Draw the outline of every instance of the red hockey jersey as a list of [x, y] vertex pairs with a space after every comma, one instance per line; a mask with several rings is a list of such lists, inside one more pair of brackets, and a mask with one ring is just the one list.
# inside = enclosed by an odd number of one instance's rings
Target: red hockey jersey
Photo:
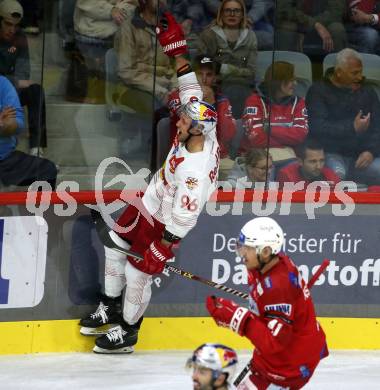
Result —
[[[236, 124], [232, 114], [231, 106], [228, 98], [220, 94], [216, 94], [216, 106], [218, 117], [217, 121], [216, 134], [220, 149], [220, 157], [225, 159], [229, 154], [229, 146], [236, 133]], [[168, 104], [170, 115], [170, 143], [172, 143], [177, 132], [176, 124], [179, 119], [176, 112], [181, 105], [179, 95], [179, 91], [175, 90], [169, 95]]]
[[253, 371], [258, 371], [272, 383], [282, 386], [291, 386], [301, 381], [307, 382], [321, 358], [326, 357], [328, 353], [324, 332], [317, 321], [311, 296], [306, 284], [295, 265], [287, 256], [280, 254], [279, 261], [274, 267], [263, 275], [258, 271], [250, 272], [249, 276], [250, 294], [250, 309], [252, 313], [248, 323], [245, 327], [244, 335], [251, 340], [255, 347], [251, 364]]
[[257, 93], [255, 93], [247, 98], [242, 119], [245, 133], [242, 138], [239, 150], [239, 154], [243, 154], [252, 148], [262, 148], [268, 146], [269, 114], [271, 117], [270, 124], [271, 132], [269, 142], [269, 147], [275, 147], [294, 146], [302, 143], [308, 133], [308, 121], [304, 98], [293, 96], [280, 103], [268, 102], [266, 98]]
[[[291, 182], [295, 183], [305, 181], [305, 188], [310, 182], [305, 180], [305, 179], [302, 175], [300, 168], [300, 163], [296, 162], [286, 166], [279, 171], [277, 175], [277, 181], [280, 183], [279, 186], [281, 189], [285, 182]], [[321, 173], [322, 178], [317, 180], [327, 181], [331, 186], [335, 186], [340, 180], [339, 176], [337, 176], [333, 170], [327, 167], [323, 167]]]

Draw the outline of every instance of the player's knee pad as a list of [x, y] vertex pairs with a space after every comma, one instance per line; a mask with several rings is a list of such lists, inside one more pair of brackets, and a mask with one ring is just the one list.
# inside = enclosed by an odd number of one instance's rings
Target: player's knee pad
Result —
[[123, 316], [125, 321], [131, 325], [135, 324], [144, 313], [149, 304], [151, 297], [151, 292], [152, 276], [140, 271], [134, 267], [131, 263], [127, 262], [125, 269], [126, 283], [126, 289], [123, 310]]
[[107, 296], [111, 297], [115, 297], [120, 296], [123, 289], [125, 285], [125, 275], [124, 271], [126, 262], [126, 256], [122, 253], [113, 249], [104, 246], [105, 250], [105, 292]]

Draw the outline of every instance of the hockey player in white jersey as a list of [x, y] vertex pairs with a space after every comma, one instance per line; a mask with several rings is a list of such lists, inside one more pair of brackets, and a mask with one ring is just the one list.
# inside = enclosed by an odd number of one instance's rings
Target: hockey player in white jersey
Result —
[[[216, 188], [219, 165], [219, 147], [216, 137], [216, 129], [217, 115], [214, 107], [202, 101], [202, 91], [188, 61], [183, 55], [187, 53], [187, 46], [182, 29], [170, 13], [165, 13], [163, 19], [157, 29], [158, 38], [163, 49], [167, 55], [175, 58], [182, 107], [180, 118], [177, 123], [178, 132], [171, 149], [162, 168], [154, 176], [141, 200], [145, 208], [145, 213], [130, 205], [118, 221], [119, 226], [129, 227], [127, 233], [113, 233], [113, 240], [120, 246], [143, 255], [143, 261], [138, 261], [113, 249], [105, 247], [105, 293], [96, 311], [80, 321], [82, 335], [96, 334], [96, 328], [106, 324], [117, 324], [106, 333], [95, 340], [94, 353], [130, 353], [137, 342], [139, 329], [151, 296], [152, 275], [161, 273], [167, 260], [173, 257], [172, 247], [179, 242], [194, 227], [203, 207]], [[123, 305], [120, 311], [122, 289], [126, 287]]]

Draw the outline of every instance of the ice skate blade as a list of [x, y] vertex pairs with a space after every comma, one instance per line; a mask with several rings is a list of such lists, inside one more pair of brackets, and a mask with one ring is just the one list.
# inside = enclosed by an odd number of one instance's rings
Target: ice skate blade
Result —
[[101, 348], [96, 345], [95, 345], [93, 349], [93, 352], [99, 354], [129, 354], [134, 352], [134, 347], [132, 346], [125, 347], [117, 349], [110, 350]]
[[107, 334], [110, 328], [117, 326], [117, 324], [108, 324], [108, 325], [96, 328], [84, 327], [82, 326], [80, 329], [80, 334], [84, 335], [85, 336], [99, 336]]

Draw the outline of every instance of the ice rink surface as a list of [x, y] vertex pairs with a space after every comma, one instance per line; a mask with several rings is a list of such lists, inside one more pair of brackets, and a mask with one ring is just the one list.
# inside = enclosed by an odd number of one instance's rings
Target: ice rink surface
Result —
[[[97, 355], [93, 353], [83, 353], [47, 354], [0, 356], [0, 390], [51, 390], [55, 389], [76, 390], [122, 390], [154, 390], [158, 389], [167, 390], [179, 390], [192, 389], [192, 384], [189, 373], [184, 369], [184, 365], [191, 352], [147, 352], [143, 351], [128, 355]], [[310, 383], [305, 389], [331, 390], [348, 389], [360, 390], [365, 389], [380, 389], [380, 351], [333, 351], [328, 358], [323, 361], [317, 369]], [[240, 369], [249, 361], [250, 353], [239, 351]]]

